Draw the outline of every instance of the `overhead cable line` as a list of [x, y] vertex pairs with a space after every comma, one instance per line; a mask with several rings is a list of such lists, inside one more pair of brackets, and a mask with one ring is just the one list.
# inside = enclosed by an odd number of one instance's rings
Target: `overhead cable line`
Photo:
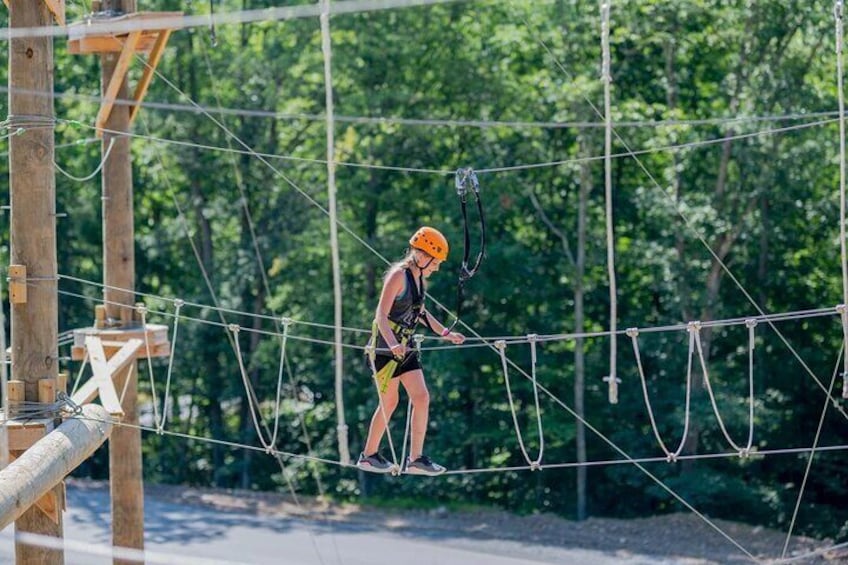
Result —
[[[326, 165], [327, 161], [323, 159], [291, 156], [258, 152], [254, 150], [231, 148], [165, 138], [148, 135], [120, 132], [100, 128], [74, 120], [59, 120], [86, 129], [96, 130], [116, 135], [121, 135], [153, 142], [226, 153], [255, 156], [271, 160], [278, 160], [317, 165]], [[667, 151], [678, 151], [708, 146], [734, 140], [746, 139], [760, 136], [777, 134], [826, 125], [837, 122], [839, 118], [834, 118], [779, 128], [775, 128], [712, 139], [612, 154], [613, 159], [629, 158], [634, 156], [661, 153]], [[604, 155], [537, 163], [477, 169], [474, 172], [481, 174], [506, 173], [542, 168], [548, 168], [604, 160]], [[341, 161], [335, 161], [336, 166], [411, 173], [431, 174], [445, 176], [456, 174], [455, 170], [382, 165]]]
[[[308, 18], [317, 18], [321, 12], [321, 8], [318, 4], [224, 12], [213, 15], [207, 14], [150, 17], [140, 20], [116, 18], [111, 20], [101, 21], [89, 20], [78, 25], [22, 27], [0, 30], [0, 41], [7, 41], [11, 39], [43, 37], [77, 37], [127, 34], [131, 32], [158, 29], [188, 29], [192, 28], [241, 24], [277, 22]], [[349, 0], [334, 3], [329, 15], [347, 15], [398, 9], [466, 2], [469, 0]]]
[[[425, 118], [407, 118], [399, 116], [356, 116], [333, 114], [333, 122], [363, 125], [390, 125], [486, 129], [493, 128], [516, 129], [600, 129], [605, 127], [604, 121], [562, 121], [492, 120]], [[817, 112], [802, 112], [767, 115], [741, 115], [715, 118], [675, 119], [656, 120], [652, 119], [617, 121], [616, 128], [660, 128], [710, 126], [745, 123], [776, 122], [838, 118], [838, 110]], [[202, 109], [222, 115], [293, 121], [308, 121], [325, 122], [328, 115], [320, 113], [297, 113], [255, 109], [214, 107], [198, 104]], [[115, 98], [107, 100], [115, 105], [137, 107], [144, 109], [188, 113], [197, 115], [203, 113], [194, 105], [157, 101]], [[108, 99], [101, 95], [62, 91], [47, 93], [30, 89], [13, 88], [0, 85], [0, 92], [15, 92], [29, 94], [33, 96], [51, 96], [55, 99], [70, 99], [99, 105]]]

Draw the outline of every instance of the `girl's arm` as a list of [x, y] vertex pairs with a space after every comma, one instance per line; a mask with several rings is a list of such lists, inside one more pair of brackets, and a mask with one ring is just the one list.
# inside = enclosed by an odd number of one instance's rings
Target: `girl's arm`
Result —
[[380, 333], [395, 357], [403, 357], [406, 353], [407, 348], [398, 342], [396, 337], [390, 326], [388, 316], [395, 299], [404, 289], [405, 281], [405, 275], [403, 270], [396, 270], [387, 277], [382, 289], [380, 298], [375, 315], [376, 324]]
[[424, 313], [428, 325], [432, 331], [455, 344], [460, 344], [464, 342], [465, 336], [458, 332], [449, 332], [447, 327], [437, 319], [425, 308]]

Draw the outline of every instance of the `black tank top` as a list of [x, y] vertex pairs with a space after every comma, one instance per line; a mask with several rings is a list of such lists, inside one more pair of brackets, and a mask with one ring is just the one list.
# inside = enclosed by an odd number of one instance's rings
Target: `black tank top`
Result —
[[[402, 337], [399, 330], [406, 330], [411, 333], [417, 324], [423, 310], [424, 298], [410, 269], [405, 267], [405, 291], [396, 297], [390, 309], [388, 319], [399, 326], [397, 330], [393, 329], [396, 338], [399, 342]], [[378, 351], [388, 349], [388, 346], [381, 333], [377, 330], [377, 340], [376, 347]]]

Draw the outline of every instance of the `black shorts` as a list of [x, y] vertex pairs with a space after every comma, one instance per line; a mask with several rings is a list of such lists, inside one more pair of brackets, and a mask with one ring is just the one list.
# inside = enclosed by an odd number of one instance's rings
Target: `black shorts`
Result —
[[[392, 378], [398, 377], [405, 373], [415, 370], [420, 370], [422, 369], [417, 352], [409, 352], [398, 366]], [[393, 359], [392, 357], [376, 354], [374, 363], [376, 371], [378, 372], [388, 363]], [[366, 361], [369, 371], [371, 370], [370, 360], [366, 354]]]

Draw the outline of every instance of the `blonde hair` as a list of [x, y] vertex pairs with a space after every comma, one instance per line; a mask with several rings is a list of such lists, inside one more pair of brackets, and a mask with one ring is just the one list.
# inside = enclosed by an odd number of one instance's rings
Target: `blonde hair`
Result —
[[402, 259], [391, 264], [384, 274], [383, 283], [385, 284], [393, 273], [399, 270], [410, 268], [415, 265], [415, 259], [417, 253], [427, 254], [411, 247]]

